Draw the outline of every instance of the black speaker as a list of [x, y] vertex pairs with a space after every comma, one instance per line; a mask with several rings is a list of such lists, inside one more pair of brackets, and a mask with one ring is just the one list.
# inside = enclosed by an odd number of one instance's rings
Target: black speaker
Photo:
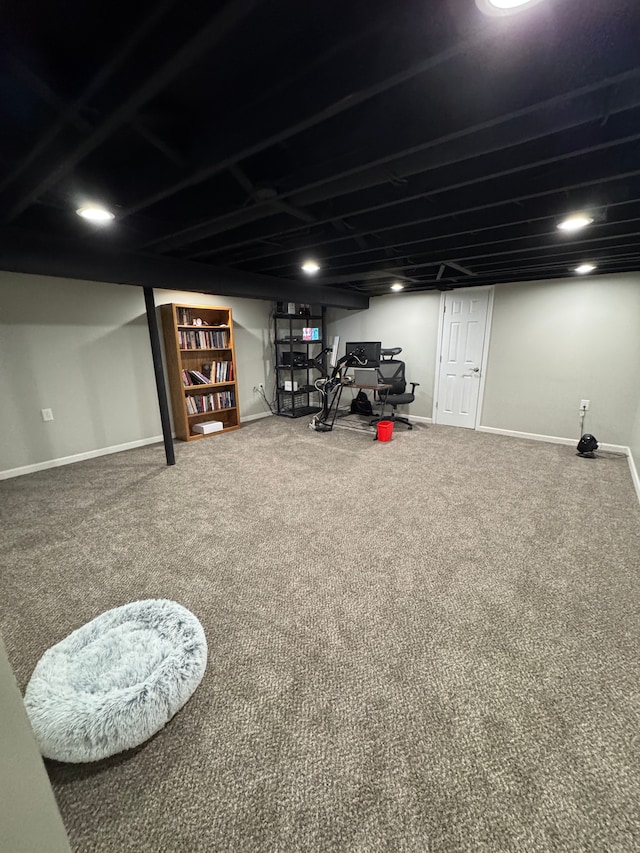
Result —
[[307, 356], [305, 352], [284, 350], [282, 354], [282, 362], [284, 366], [301, 367], [305, 367], [307, 362]]

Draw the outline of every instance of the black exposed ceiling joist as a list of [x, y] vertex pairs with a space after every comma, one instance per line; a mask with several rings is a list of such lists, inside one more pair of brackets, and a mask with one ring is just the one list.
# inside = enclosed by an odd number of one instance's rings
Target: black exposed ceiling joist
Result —
[[33, 187], [14, 202], [2, 221], [9, 222], [21, 213], [41, 195], [55, 184], [78, 163], [96, 148], [124, 123], [130, 120], [142, 106], [163, 89], [179, 74], [196, 61], [204, 51], [220, 40], [264, 0], [230, 0], [221, 10], [211, 17], [206, 26], [180, 48], [169, 60], [164, 63], [83, 141], [62, 160], [49, 166], [44, 177]]
[[59, 116], [47, 131], [40, 135], [36, 143], [25, 156], [0, 184], [0, 191], [4, 191], [50, 144], [57, 136], [66, 124], [79, 124], [86, 131], [91, 131], [91, 125], [82, 118], [80, 111], [103, 86], [144, 38], [155, 24], [177, 0], [163, 0], [148, 13], [138, 26], [111, 58], [97, 73], [74, 102], [66, 105], [59, 100], [58, 106]]
[[[415, 226], [422, 225], [454, 217], [457, 218], [467, 214], [489, 210], [512, 204], [516, 204], [604, 184], [640, 176], [640, 169], [601, 177], [569, 185], [518, 196], [506, 198], [471, 207], [454, 210], [427, 217], [412, 220], [396, 222], [382, 227], [369, 229], [365, 232], [352, 232], [347, 236], [328, 239], [297, 247], [286, 247], [280, 246], [274, 250], [248, 256], [244, 253], [241, 259], [248, 262], [267, 257], [272, 257], [291, 252], [306, 252], [330, 244], [342, 242], [352, 239], [357, 235], [376, 235]], [[189, 254], [188, 258], [194, 260], [242, 248], [253, 243], [274, 244], [267, 239], [277, 235], [266, 235], [262, 238], [256, 237], [238, 242], [225, 247], [203, 250]]]
[[[475, 261], [473, 267], [477, 276], [482, 277], [493, 274], [509, 274], [523, 270], [543, 270], [549, 268], [561, 268], [565, 270], [578, 261], [587, 260], [592, 261], [600, 265], [624, 262], [640, 257], [640, 245], [635, 242], [623, 245], [610, 247], [598, 247], [586, 253], [581, 249], [573, 249], [558, 256], [552, 254], [540, 257], [527, 258], [521, 261], [512, 256], [509, 257]], [[429, 271], [430, 267], [425, 267], [423, 271], [417, 271], [414, 275], [414, 281], [421, 283], [435, 278]], [[460, 278], [460, 276], [447, 275], [443, 278]]]
[[[489, 181], [512, 176], [519, 173], [602, 151], [640, 140], [640, 132], [626, 137], [613, 140], [552, 157], [524, 164], [520, 166], [476, 177], [405, 197], [350, 211], [342, 211], [335, 214], [344, 220], [418, 201], [477, 185]], [[478, 206], [462, 211], [453, 211], [426, 218], [420, 221], [435, 221], [471, 210], [477, 210], [550, 194], [562, 193], [570, 189], [571, 185], [520, 196], [516, 196], [482, 206]], [[232, 244], [233, 248], [267, 239], [273, 240], [283, 236], [297, 234], [302, 230], [300, 226], [283, 231], [273, 232]], [[406, 223], [400, 223], [387, 226], [365, 229], [367, 234], [380, 233], [405, 227]], [[191, 254], [191, 259], [217, 254], [229, 249], [229, 245]], [[612, 181], [639, 173], [636, 171], [626, 171], [603, 180]], [[600, 183], [600, 179], [593, 181], [574, 184], [574, 188], [580, 186], [584, 187]], [[315, 226], [321, 226], [330, 223], [334, 217], [317, 220]]]
[[[614, 265], [613, 269], [603, 269], [606, 265], [603, 261], [597, 270], [590, 274], [586, 278], [575, 274], [568, 277], [566, 265], [557, 265], [542, 267], [520, 267], [507, 271], [492, 273], [482, 273], [475, 279], [460, 281], [460, 278], [446, 277], [437, 282], [433, 279], [422, 280], [419, 286], [405, 288], [405, 292], [412, 292], [439, 289], [441, 285], [449, 285], [455, 288], [464, 287], [472, 287], [490, 284], [498, 285], [524, 283], [528, 282], [537, 283], [544, 280], [555, 279], [573, 279], [578, 286], [594, 276], [611, 275], [638, 271], [640, 263], [640, 254]], [[377, 292], [373, 293], [374, 287], [368, 288], [371, 296], [384, 295], [389, 291], [383, 287], [376, 287]]]
[[[3, 55], [3, 60], [8, 63], [14, 73], [24, 81], [29, 88], [39, 96], [42, 100], [57, 113], [64, 111], [67, 105], [51, 88], [45, 81], [22, 61], [10, 53], [5, 51]], [[79, 129], [85, 131], [90, 129], [91, 125], [85, 119], [80, 116], [76, 116], [72, 123]]]
[[544, 268], [548, 266], [563, 266], [566, 271], [570, 271], [582, 262], [593, 262], [599, 265], [608, 265], [612, 267], [626, 259], [635, 257], [639, 254], [637, 242], [623, 244], [611, 247], [596, 247], [587, 253], [579, 250], [563, 253], [562, 255], [548, 254], [539, 258], [529, 257], [521, 259], [516, 257], [494, 260], [473, 262], [480, 276], [501, 273], [514, 269], [531, 268]]
[[[389, 181], [388, 163], [405, 158], [405, 162], [394, 167], [394, 176], [407, 177], [531, 142], [553, 133], [559, 133], [602, 118], [602, 102], [592, 98], [594, 94], [616, 87], [615, 100], [609, 104], [608, 115], [640, 106], [640, 69], [633, 69], [535, 104], [387, 156], [280, 194], [278, 198], [303, 207], [370, 188]], [[265, 202], [250, 208], [206, 219], [149, 241], [146, 245], [158, 251], [168, 251], [260, 220], [273, 214], [273, 204]], [[567, 111], [566, 102], [586, 97], [585, 101]], [[488, 132], [487, 138], [481, 141], [477, 135]], [[522, 127], [523, 118], [530, 122]]]
[[[269, 198], [274, 198], [264, 203], [275, 208], [275, 210], [284, 212], [307, 223], [315, 222], [317, 218], [316, 216], [276, 198], [276, 192], [272, 190]], [[247, 198], [245, 204], [252, 201], [259, 203], [258, 199], [262, 198], [258, 189], [254, 185], [242, 169], [237, 164], [233, 164], [229, 167], [229, 171], [247, 194]], [[254, 203], [251, 210], [257, 205]]]
[[[445, 252], [455, 251], [459, 253], [491, 246], [508, 246], [519, 242], [536, 241], [556, 237], [559, 245], [568, 245], [564, 235], [556, 230], [531, 234], [521, 234], [515, 237], [503, 237], [499, 239], [485, 241], [478, 243], [458, 243], [451, 245], [443, 245], [439, 243], [435, 248], [440, 256]], [[363, 266], [371, 270], [371, 264], [376, 264], [384, 263], [385, 267], [389, 264], [399, 263], [406, 259], [406, 254], [393, 257], [387, 257], [382, 260], [366, 261], [361, 260], [350, 263], [345, 263], [332, 265], [331, 269], [337, 272]], [[616, 232], [613, 236], [598, 238], [590, 238], [586, 235], [582, 235], [581, 242], [587, 242], [591, 239], [624, 239], [626, 235], [623, 227], [633, 224], [637, 226], [640, 219], [638, 217], [611, 223], [601, 223], [600, 228], [617, 228]], [[418, 262], [421, 256], [427, 255], [427, 250], [422, 252], [412, 253], [410, 257]], [[497, 255], [504, 254], [501, 250]], [[290, 265], [285, 269], [292, 269]]]
[[[583, 284], [585, 280], [598, 276], [634, 272], [639, 268], [640, 256], [636, 256], [634, 260], [625, 261], [608, 270], [603, 268], [605, 264], [601, 264], [598, 270], [590, 274], [585, 278], [576, 274], [567, 277], [567, 266], [558, 265], [543, 267], [524, 268], [520, 267], [511, 270], [507, 273], [481, 274], [474, 278], [461, 281], [460, 277], [442, 277], [439, 281], [434, 278], [420, 280], [417, 285], [405, 287], [404, 293], [428, 292], [440, 290], [449, 290], [490, 285], [537, 283], [543, 281], [559, 279], [569, 280], [573, 279], [577, 285]], [[367, 291], [371, 298], [388, 295], [389, 291], [388, 287], [380, 283], [372, 283], [367, 286]]]
[[[338, 175], [329, 180], [318, 181], [306, 188], [286, 194], [294, 203], [308, 205], [368, 189], [389, 181], [388, 163], [403, 159], [402, 164], [394, 163], [393, 178], [404, 178], [453, 165], [465, 160], [503, 151], [541, 139], [550, 135], [568, 131], [602, 119], [602, 93], [615, 89], [615, 99], [610, 102], [608, 116], [640, 107], [640, 68], [632, 70], [565, 93], [488, 121], [482, 122], [385, 158]], [[568, 108], [567, 103], [584, 99]]]
[[[495, 283], [501, 283], [512, 280], [514, 276], [525, 276], [530, 280], [534, 281], [539, 277], [553, 273], [555, 277], [567, 277], [567, 273], [573, 268], [565, 262], [556, 262], [551, 264], [543, 264], [494, 269], [480, 270], [476, 278], [485, 281], [491, 277]], [[619, 256], [610, 261], [606, 259], [596, 259], [599, 274], [602, 274], [607, 266], [611, 267], [608, 273], [637, 271], [639, 267], [640, 255], [636, 253]], [[579, 275], [574, 273], [576, 280], [585, 280]], [[429, 279], [422, 279], [421, 284], [427, 283]], [[450, 282], [452, 277], [444, 280]]]
[[317, 221], [317, 217], [313, 214], [301, 208], [280, 200], [274, 202], [275, 206], [283, 212], [287, 213], [293, 217], [301, 220], [309, 224], [315, 223]]
[[133, 119], [131, 123], [132, 128], [136, 132], [152, 146], [171, 162], [180, 169], [184, 169], [186, 165], [186, 160], [147, 126], [143, 120], [138, 116]]
[[[323, 253], [322, 258], [324, 263], [331, 262], [341, 258], [351, 258], [365, 254], [384, 253], [389, 258], [389, 252], [411, 247], [416, 248], [424, 244], [464, 236], [477, 234], [487, 231], [495, 231], [520, 225], [528, 225], [554, 218], [551, 214], [537, 217], [530, 217], [520, 220], [512, 220], [507, 222], [476, 227], [454, 232], [433, 235], [412, 240], [396, 241], [388, 245], [370, 246], [366, 248], [333, 254]], [[306, 247], [299, 249], [291, 249], [286, 252], [296, 257], [285, 263], [281, 263], [264, 266], [260, 264], [260, 271], [272, 274], [274, 270], [286, 270], [295, 265], [296, 259]], [[254, 268], [245, 266], [258, 259], [249, 256], [242, 268]], [[372, 258], [373, 261], [379, 258]]]
[[223, 267], [218, 267], [137, 253], [101, 249], [85, 246], [74, 241], [37, 235], [16, 229], [7, 228], [0, 230], [0, 270], [105, 282], [269, 300], [287, 300], [353, 309], [368, 308], [368, 299], [365, 295], [309, 283], [292, 281]]
[[[519, 226], [529, 226], [535, 223], [551, 220], [557, 220], [557, 214], [546, 214], [542, 216], [530, 216], [524, 219], [514, 220], [482, 226], [471, 227], [460, 231], [437, 234], [406, 241], [396, 241], [388, 245], [372, 246], [362, 249], [333, 254], [323, 253], [323, 262], [327, 262], [342, 258], [350, 258], [360, 255], [383, 251], [388, 259], [390, 250], [397, 251], [409, 247], [415, 248], [428, 243], [438, 242], [453, 238], [493, 231], [498, 232], [504, 229], [509, 229]], [[268, 266], [260, 265], [260, 272], [275, 274], [274, 270], [286, 270], [295, 265], [296, 261], [292, 260], [286, 263], [273, 264]], [[640, 203], [640, 198], [633, 198], [620, 202], [606, 203], [607, 211], [627, 205]], [[299, 249], [290, 249], [287, 253], [298, 257], [305, 247]], [[253, 262], [255, 258], [250, 256], [242, 268], [252, 268], [245, 265]], [[622, 225], [630, 220], [616, 220], [614, 224]], [[522, 237], [529, 237], [528, 233]], [[373, 257], [371, 260], [380, 260]]]
[[[538, 266], [548, 260], [558, 259], [557, 263], [565, 262], [568, 264], [595, 259], [600, 260], [604, 257], [600, 252], [606, 252], [606, 258], [614, 261], [617, 256], [617, 252], [622, 249], [633, 249], [637, 252], [638, 241], [633, 242], [615, 244], [611, 247], [605, 246], [586, 247], [581, 245], [580, 248], [571, 249], [553, 245], [544, 246], [523, 250], [510, 250], [501, 254], [486, 253], [478, 255], [469, 256], [478, 275], [482, 275], [501, 268], [501, 264], [511, 263], [517, 260], [515, 256], [533, 254], [534, 258], [524, 258], [522, 263], [527, 263], [539, 258]], [[588, 242], [595, 243], [616, 240], [621, 238], [617, 237], [598, 238]], [[640, 231], [624, 235], [623, 239], [640, 236]], [[483, 264], [481, 260], [487, 258], [492, 260]], [[414, 265], [407, 268], [412, 270], [421, 265]]]
[[[423, 73], [460, 56], [486, 42], [499, 37], [498, 32], [487, 29], [481, 34], [463, 41], [435, 55], [412, 65], [408, 68], [356, 92], [346, 92], [341, 97], [310, 116], [301, 117], [295, 122], [286, 127], [268, 125], [266, 130], [262, 127], [259, 138], [252, 141], [233, 140], [226, 151], [219, 153], [214, 161], [203, 166], [191, 175], [172, 185], [130, 206], [124, 211], [124, 215], [131, 215], [190, 187], [205, 181], [235, 164], [341, 114]], [[264, 120], [274, 122], [273, 116], [265, 115]]]
[[229, 171], [242, 188], [246, 193], [248, 198], [247, 200], [253, 199], [256, 188], [242, 169], [237, 164], [233, 164], [229, 167]]
[[[504, 251], [472, 254], [461, 253], [457, 255], [455, 262], [466, 261], [474, 261], [473, 265], [477, 271], [475, 260], [486, 258], [502, 258], [508, 256], [523, 255], [534, 253], [545, 258], [556, 256], [571, 256], [575, 254], [588, 255], [590, 245], [598, 243], [603, 243], [620, 240], [619, 234], [608, 237], [572, 240], [561, 244], [557, 243], [545, 244], [529, 248], [513, 249]], [[324, 276], [319, 282], [324, 285], [340, 284], [351, 281], [362, 280], [364, 274], [354, 272], [346, 274], [340, 274], [329, 276]], [[435, 258], [427, 261], [421, 261], [394, 268], [393, 272], [410, 272], [429, 267], [437, 267], [444, 261]], [[632, 237], [640, 237], [640, 231], [623, 235], [624, 239]], [[574, 245], [579, 245], [580, 249], [563, 249]], [[381, 268], [379, 272], [387, 272]], [[366, 273], [372, 273], [371, 268]]]
[[[459, 259], [473, 261], [474, 268], [478, 269], [478, 262], [485, 258], [497, 258], [499, 263], [501, 258], [512, 257], [521, 255], [534, 254], [542, 260], [549, 258], [562, 257], [572, 258], [577, 257], [583, 257], [588, 260], [591, 253], [602, 248], [607, 249], [607, 245], [594, 247], [594, 244], [610, 244], [614, 241], [613, 252], [621, 248], [632, 248], [636, 246], [638, 241], [627, 244], [614, 242], [620, 240], [620, 235], [606, 237], [577, 240], [562, 244], [557, 243], [547, 244], [525, 249], [514, 249], [503, 252], [494, 252], [466, 255], [461, 255]], [[625, 233], [621, 239], [635, 238], [640, 237], [640, 231]], [[421, 264], [407, 266], [408, 270], [417, 269]], [[570, 247], [576, 245], [575, 249]]]
[[465, 267], [453, 261], [447, 261], [445, 265], [467, 276], [475, 276], [476, 273]]

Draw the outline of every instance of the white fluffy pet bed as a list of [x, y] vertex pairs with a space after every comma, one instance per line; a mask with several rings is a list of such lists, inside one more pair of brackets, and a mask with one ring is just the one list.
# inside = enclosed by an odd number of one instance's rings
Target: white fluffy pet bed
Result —
[[160, 599], [151, 599], [132, 603], [105, 612], [45, 652], [35, 668], [25, 693], [25, 706], [42, 753], [47, 758], [76, 763], [95, 761], [139, 745], [162, 728], [189, 699], [202, 679], [207, 662], [207, 643], [201, 624], [192, 613], [176, 602]]

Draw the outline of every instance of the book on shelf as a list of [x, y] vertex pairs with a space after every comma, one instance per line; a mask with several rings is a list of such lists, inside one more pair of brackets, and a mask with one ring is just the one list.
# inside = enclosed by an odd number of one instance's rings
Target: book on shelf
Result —
[[177, 319], [178, 325], [183, 326], [208, 327], [228, 327], [226, 323], [213, 323], [207, 322], [204, 318], [200, 316], [203, 312], [202, 308], [195, 308], [179, 307], [177, 310]]
[[205, 375], [198, 371], [185, 369], [181, 371], [183, 385], [186, 387], [190, 387], [195, 385], [210, 384], [210, 379]]
[[201, 395], [186, 395], [185, 401], [187, 413], [193, 415], [211, 411], [215, 411], [235, 407], [235, 395], [233, 391], [222, 391]]
[[234, 380], [233, 362], [230, 360], [203, 363], [202, 367], [202, 374], [209, 377], [208, 382], [215, 383], [230, 382]]
[[186, 308], [179, 308], [177, 318], [178, 316], [178, 323], [181, 325], [191, 325], [192, 313], [190, 309]]
[[228, 326], [218, 330], [210, 327], [205, 329], [201, 328], [191, 330], [179, 329], [179, 343], [180, 349], [221, 349], [228, 348], [230, 339]]

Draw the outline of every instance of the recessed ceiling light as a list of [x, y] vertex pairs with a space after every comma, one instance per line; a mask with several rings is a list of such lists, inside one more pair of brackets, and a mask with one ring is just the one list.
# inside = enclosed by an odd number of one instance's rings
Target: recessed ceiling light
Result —
[[394, 282], [391, 286], [391, 290], [394, 291], [401, 291], [404, 287], [403, 283], [398, 282]]
[[486, 14], [497, 16], [502, 16], [516, 13], [538, 4], [542, 0], [475, 0], [479, 9]]
[[585, 213], [576, 213], [567, 217], [557, 225], [558, 230], [566, 232], [575, 232], [593, 223], [593, 217]]
[[574, 269], [575, 272], [582, 275], [587, 274], [593, 271], [597, 268], [595, 264], [589, 263], [583, 263]]
[[320, 269], [319, 264], [315, 261], [311, 260], [307, 260], [302, 264], [301, 268], [305, 273], [309, 274], [313, 274], [317, 273]]
[[78, 208], [76, 211], [77, 215], [88, 221], [98, 224], [105, 224], [110, 222], [116, 217], [113, 213], [105, 208], [95, 205], [88, 205]]

